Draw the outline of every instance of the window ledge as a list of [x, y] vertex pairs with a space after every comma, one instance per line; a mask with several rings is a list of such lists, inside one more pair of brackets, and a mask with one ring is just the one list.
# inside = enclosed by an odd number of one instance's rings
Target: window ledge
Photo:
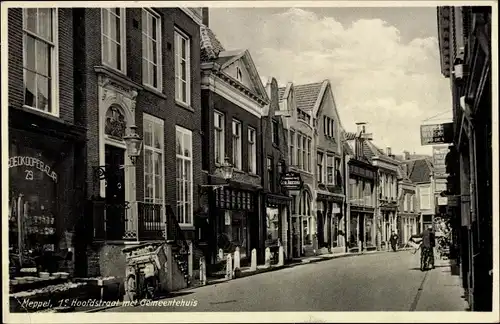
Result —
[[146, 84], [143, 84], [143, 90], [145, 90], [158, 96], [162, 98], [163, 99], [168, 99], [168, 97], [161, 91], [160, 90]]
[[177, 100], [175, 100], [176, 104], [176, 105], [189, 111], [193, 112], [195, 111], [193, 107], [187, 104]]
[[39, 116], [51, 119], [55, 121], [62, 122], [62, 121], [58, 115], [48, 112], [43, 111], [39, 109], [31, 107], [32, 106], [23, 105], [21, 109], [22, 110], [35, 114]]

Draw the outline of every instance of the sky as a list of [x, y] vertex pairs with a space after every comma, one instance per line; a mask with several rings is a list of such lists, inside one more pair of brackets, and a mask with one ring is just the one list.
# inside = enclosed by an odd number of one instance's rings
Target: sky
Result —
[[367, 122], [367, 131], [373, 134], [374, 143], [382, 149], [391, 147], [393, 154], [400, 154], [405, 150], [421, 154], [432, 154], [432, 147], [420, 145], [420, 125], [424, 123], [438, 123], [451, 121], [451, 94], [449, 80], [441, 76], [437, 35], [437, 20], [436, 7], [404, 8], [329, 8], [210, 8], [210, 27], [227, 50], [238, 49], [249, 49], [261, 77], [275, 77], [281, 85], [291, 82], [298, 84], [317, 82], [326, 79], [330, 81], [343, 128], [347, 131], [356, 131], [356, 122]]

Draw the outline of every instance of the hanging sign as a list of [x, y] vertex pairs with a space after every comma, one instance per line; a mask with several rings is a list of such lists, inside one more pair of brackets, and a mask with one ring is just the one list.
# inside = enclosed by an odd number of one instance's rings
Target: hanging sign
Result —
[[280, 183], [281, 187], [288, 190], [299, 190], [301, 189], [303, 184], [300, 173], [296, 172], [287, 172], [281, 176]]
[[421, 125], [420, 129], [421, 133], [421, 145], [449, 144], [453, 142], [453, 123], [449, 123], [437, 124]]
[[[9, 158], [8, 163], [8, 168], [17, 167], [30, 167], [35, 168], [49, 176], [55, 182], [57, 182], [58, 176], [54, 171], [52, 171], [51, 167], [44, 162], [37, 158], [25, 156], [14, 156]], [[33, 174], [33, 170], [25, 170], [26, 175], [25, 179], [30, 181], [34, 179]]]

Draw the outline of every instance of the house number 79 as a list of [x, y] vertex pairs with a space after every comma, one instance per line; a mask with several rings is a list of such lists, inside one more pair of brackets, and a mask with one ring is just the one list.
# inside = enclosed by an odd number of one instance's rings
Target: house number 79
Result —
[[25, 179], [28, 180], [32, 181], [33, 179], [33, 170], [25, 170], [26, 175]]

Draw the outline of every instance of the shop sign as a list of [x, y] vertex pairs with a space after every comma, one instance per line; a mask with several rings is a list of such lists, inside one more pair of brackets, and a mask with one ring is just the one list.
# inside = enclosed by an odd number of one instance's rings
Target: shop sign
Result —
[[459, 199], [460, 197], [456, 195], [449, 195], [451, 196], [447, 196], [448, 200], [448, 206], [455, 207], [457, 207], [459, 203]]
[[435, 124], [425, 125], [421, 125], [420, 129], [421, 133], [421, 145], [449, 144], [453, 142], [453, 123], [449, 123]]
[[333, 207], [332, 212], [334, 214], [339, 214], [340, 212], [340, 208], [338, 207]]
[[444, 206], [448, 205], [448, 197], [439, 197], [437, 198], [438, 206]]
[[[37, 158], [25, 156], [14, 156], [9, 158], [8, 163], [8, 168], [17, 167], [33, 167], [46, 174], [55, 182], [57, 182], [58, 176], [51, 168], [51, 167], [42, 161]], [[33, 170], [28, 169], [24, 171], [26, 174], [25, 179], [31, 181], [34, 179], [33, 174]]]
[[301, 189], [303, 184], [300, 173], [296, 172], [288, 172], [281, 176], [280, 183], [281, 187], [286, 189], [289, 190], [299, 190]]
[[446, 156], [449, 151], [449, 147], [447, 146], [434, 146], [433, 149], [433, 158], [434, 172], [437, 177], [442, 177], [446, 176], [446, 164], [445, 162]]

